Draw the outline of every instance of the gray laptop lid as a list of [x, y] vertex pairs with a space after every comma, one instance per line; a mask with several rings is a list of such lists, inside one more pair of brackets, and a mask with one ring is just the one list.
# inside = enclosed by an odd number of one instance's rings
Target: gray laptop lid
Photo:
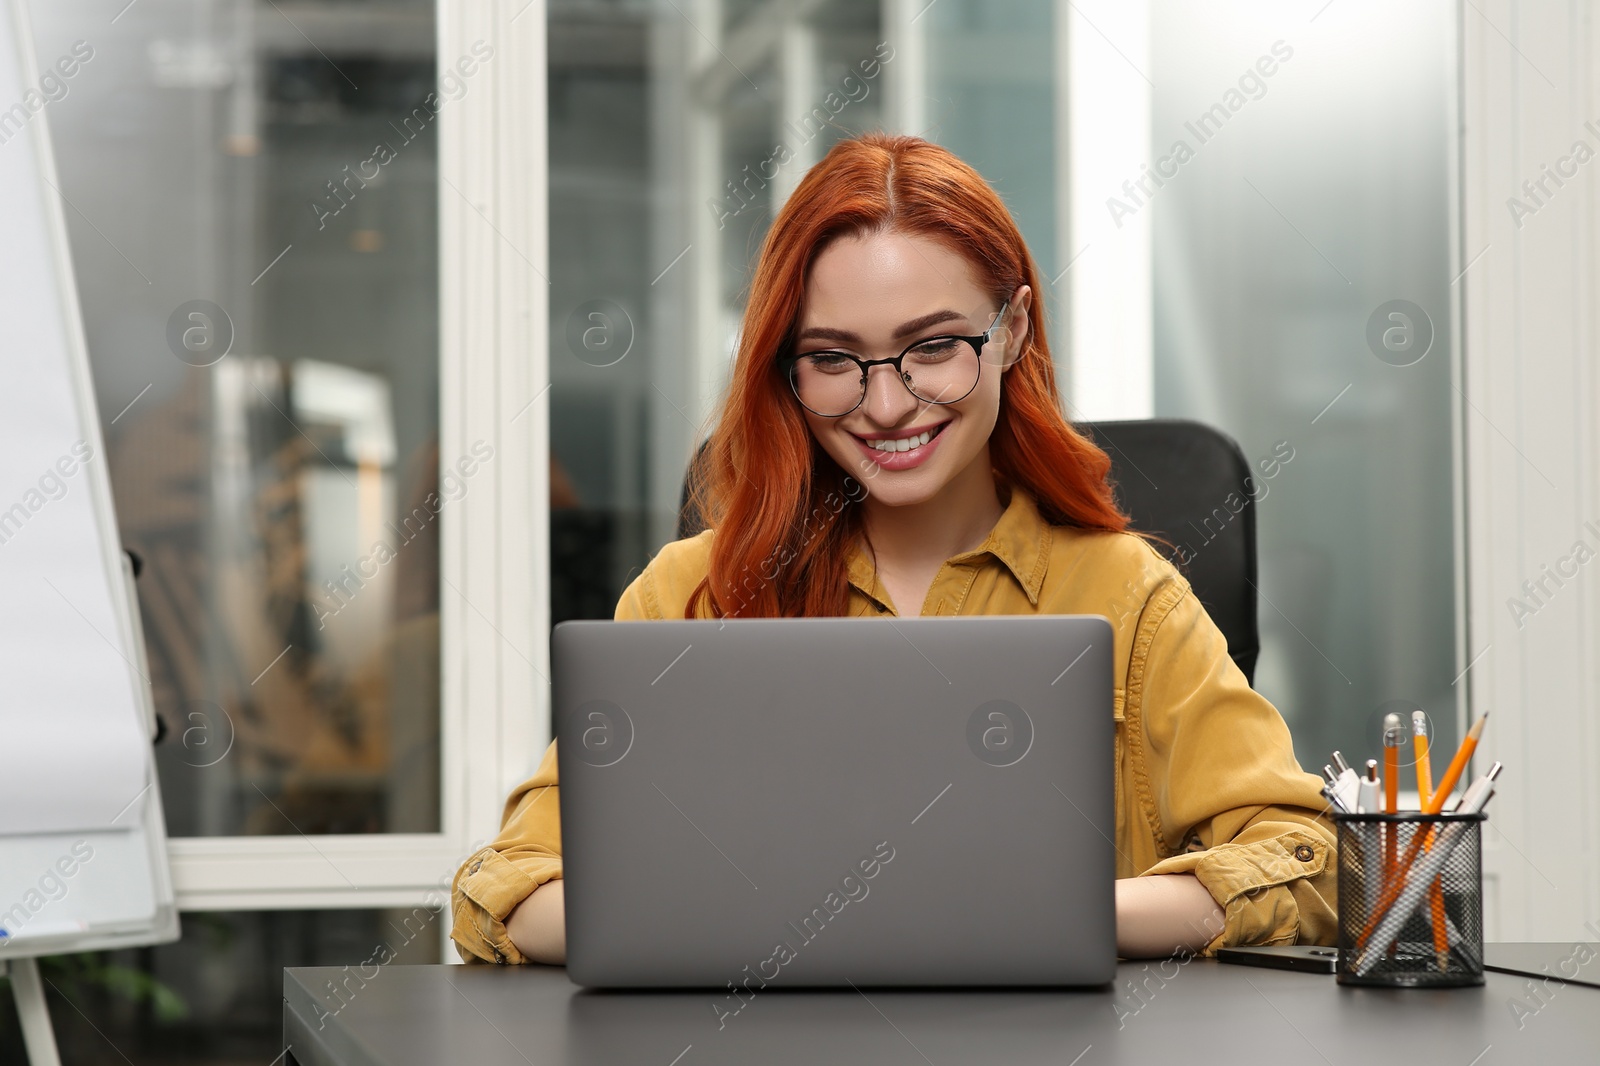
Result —
[[569, 977], [578, 984], [605, 987], [711, 987], [723, 990], [733, 1011], [744, 1001], [727, 988], [894, 985], [1097, 984], [1111, 980], [1115, 970], [1112, 643], [1110, 624], [1099, 616], [850, 618], [561, 623], [552, 632], [554, 716], [558, 750]]

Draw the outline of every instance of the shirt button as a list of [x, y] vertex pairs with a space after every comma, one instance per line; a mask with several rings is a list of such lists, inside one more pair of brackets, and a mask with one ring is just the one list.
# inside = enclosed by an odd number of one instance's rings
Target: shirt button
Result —
[[1314, 849], [1308, 845], [1303, 844], [1296, 847], [1294, 851], [1294, 856], [1302, 862], [1311, 862], [1314, 858]]

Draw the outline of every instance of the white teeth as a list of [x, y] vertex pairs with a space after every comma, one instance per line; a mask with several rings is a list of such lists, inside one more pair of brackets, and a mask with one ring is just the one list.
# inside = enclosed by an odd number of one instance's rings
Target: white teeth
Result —
[[918, 436], [893, 440], [876, 440], [868, 442], [873, 449], [885, 452], [904, 452], [928, 443], [933, 435], [933, 430], [923, 432]]

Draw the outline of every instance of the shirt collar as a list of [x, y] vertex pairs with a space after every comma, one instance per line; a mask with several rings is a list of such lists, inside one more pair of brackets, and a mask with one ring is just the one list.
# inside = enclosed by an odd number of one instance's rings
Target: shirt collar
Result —
[[[1051, 528], [1039, 512], [1036, 504], [1028, 491], [1001, 483], [1002, 498], [1008, 491], [1010, 498], [1000, 518], [986, 539], [977, 549], [951, 557], [946, 563], [956, 565], [978, 563], [986, 555], [992, 555], [1005, 564], [1033, 606], [1037, 605], [1049, 557], [1052, 537]], [[875, 567], [863, 547], [859, 545], [853, 551], [849, 565], [849, 578], [852, 585], [869, 597], [881, 603], [887, 603], [879, 591]]]

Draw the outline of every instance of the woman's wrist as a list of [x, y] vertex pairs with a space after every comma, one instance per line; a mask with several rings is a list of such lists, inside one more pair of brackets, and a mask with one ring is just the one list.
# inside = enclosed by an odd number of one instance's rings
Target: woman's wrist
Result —
[[507, 915], [504, 923], [510, 940], [529, 961], [550, 964], [565, 964], [564, 881], [558, 878], [543, 883]]

